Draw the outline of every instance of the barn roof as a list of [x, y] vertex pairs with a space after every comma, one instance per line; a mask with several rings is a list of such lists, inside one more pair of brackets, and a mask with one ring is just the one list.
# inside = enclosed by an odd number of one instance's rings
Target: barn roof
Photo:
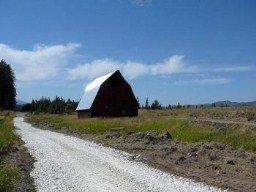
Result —
[[111, 76], [116, 72], [112, 72], [112, 73], [107, 74], [103, 76], [97, 78], [90, 83], [85, 87], [84, 93], [76, 109], [77, 110], [81, 110], [90, 109], [93, 102], [98, 92], [101, 85]]

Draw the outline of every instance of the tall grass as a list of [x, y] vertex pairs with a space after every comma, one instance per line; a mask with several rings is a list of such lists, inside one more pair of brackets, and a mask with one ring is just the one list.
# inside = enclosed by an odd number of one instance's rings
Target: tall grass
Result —
[[[171, 133], [174, 140], [179, 141], [191, 142], [210, 141], [217, 142], [243, 148], [247, 150], [256, 151], [256, 127], [253, 129], [252, 127], [240, 126], [236, 128], [231, 127], [224, 130], [216, 128], [207, 124], [194, 124], [176, 117], [185, 116], [190, 117], [191, 115], [202, 116], [220, 115], [221, 116], [226, 115], [231, 111], [242, 112], [241, 108], [237, 109], [233, 108], [225, 109], [215, 108], [217, 109], [191, 109], [148, 111], [140, 111], [138, 117], [107, 118], [78, 119], [76, 115], [38, 115], [29, 117], [29, 121], [38, 122], [46, 122], [54, 124], [55, 127], [60, 129], [63, 128], [82, 133], [96, 133], [100, 134], [105, 132], [114, 127], [121, 127], [125, 128], [120, 133], [124, 135], [131, 132], [152, 131], [162, 134], [167, 131]], [[256, 107], [249, 110], [255, 111]], [[248, 110], [247, 108], [242, 110]]]
[[10, 165], [5, 165], [1, 167], [0, 168], [0, 191], [3, 192], [11, 191], [12, 187], [13, 188], [16, 177], [17, 179], [18, 173], [19, 173], [17, 168]]
[[13, 131], [12, 116], [11, 114], [7, 112], [8, 113], [1, 113], [0, 116], [0, 150], [3, 149], [1, 150], [11, 147], [14, 142], [16, 139], [17, 138]]
[[6, 165], [2, 160], [4, 157], [10, 150], [13, 144], [16, 142], [17, 138], [13, 131], [12, 116], [12, 114], [8, 112], [2, 113], [4, 112], [0, 113], [0, 191], [10, 191], [12, 188], [16, 178], [18, 174], [18, 169], [15, 167], [10, 165]]
[[253, 127], [238, 127], [240, 128], [232, 129], [228, 129], [218, 133], [218, 134], [215, 135], [214, 140], [215, 141], [222, 143], [229, 144], [229, 145], [238, 147], [243, 148], [247, 150], [256, 151], [256, 127], [252, 128]]

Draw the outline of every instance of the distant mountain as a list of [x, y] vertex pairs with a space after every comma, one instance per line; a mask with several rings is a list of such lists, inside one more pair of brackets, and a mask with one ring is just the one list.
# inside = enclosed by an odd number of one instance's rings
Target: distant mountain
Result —
[[192, 105], [190, 106], [194, 108], [197, 107], [232, 107], [247, 106], [256, 106], [256, 101], [246, 102], [234, 102], [227, 100], [225, 101], [218, 101], [213, 103], [209, 103], [201, 104]]
[[215, 102], [211, 105], [215, 105], [216, 107], [231, 106], [233, 107], [238, 106], [256, 106], [256, 101], [248, 102], [233, 102], [226, 100], [228, 101], [221, 101]]
[[16, 100], [16, 104], [15, 109], [16, 110], [18, 111], [22, 109], [24, 105], [25, 107], [26, 103], [27, 105], [28, 103], [21, 100]]
[[22, 106], [27, 104], [28, 103], [21, 100], [16, 100], [16, 106]]
[[247, 105], [250, 106], [256, 106], [256, 101], [251, 101], [253, 102], [247, 102]]
[[246, 106], [256, 106], [256, 101], [248, 102], [234, 102], [227, 100], [225, 101], [219, 101], [209, 104], [211, 103], [202, 104], [192, 105], [192, 107], [196, 107], [200, 106], [207, 107], [227, 107], [227, 106], [231, 107]]

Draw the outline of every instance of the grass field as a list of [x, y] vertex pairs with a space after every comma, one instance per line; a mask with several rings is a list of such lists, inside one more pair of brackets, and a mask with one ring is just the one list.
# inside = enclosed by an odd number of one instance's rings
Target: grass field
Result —
[[225, 129], [221, 128], [217, 128], [208, 123], [191, 123], [190, 118], [206, 118], [235, 121], [255, 122], [256, 118], [256, 107], [237, 107], [235, 108], [229, 107], [227, 108], [217, 108], [183, 109], [163, 110], [155, 111], [151, 110], [149, 111], [141, 110], [138, 117], [107, 118], [78, 119], [76, 114], [68, 115], [51, 115], [47, 114], [35, 115], [30, 115], [27, 121], [41, 123], [51, 123], [55, 128], [59, 129], [63, 128], [73, 130], [82, 134], [90, 133], [101, 134], [106, 132], [111, 128], [121, 127], [125, 128], [121, 132], [122, 135], [133, 132], [152, 131], [163, 134], [167, 131], [171, 133], [174, 140], [178, 141], [191, 142], [210, 141], [222, 143], [252, 151], [256, 151], [256, 127], [241, 124], [235, 126], [231, 125], [225, 126]]
[[0, 191], [10, 191], [13, 186], [14, 181], [18, 174], [18, 170], [16, 167], [9, 165], [5, 164], [2, 160], [6, 154], [10, 151], [13, 145], [17, 140], [17, 138], [13, 131], [13, 125], [12, 120], [13, 114], [9, 112], [0, 112]]

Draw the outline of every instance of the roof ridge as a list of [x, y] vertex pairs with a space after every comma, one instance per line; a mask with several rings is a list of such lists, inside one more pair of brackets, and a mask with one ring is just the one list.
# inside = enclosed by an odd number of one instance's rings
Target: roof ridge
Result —
[[106, 81], [109, 77], [113, 75], [116, 71], [115, 71], [113, 72], [112, 72], [108, 74], [98, 77], [95, 79], [90, 83], [86, 85], [85, 90], [85, 91], [89, 91], [98, 87], [101, 86], [102, 83]]

